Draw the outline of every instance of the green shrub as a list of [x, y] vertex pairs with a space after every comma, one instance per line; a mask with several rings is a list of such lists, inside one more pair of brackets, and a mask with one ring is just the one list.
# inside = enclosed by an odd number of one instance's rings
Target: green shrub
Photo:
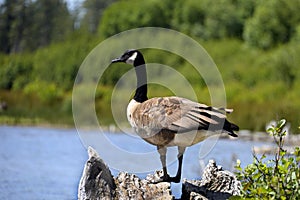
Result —
[[290, 41], [294, 36], [297, 31], [297, 27], [299, 24], [300, 17], [299, 13], [300, 3], [298, 0], [292, 0], [288, 1], [280, 0], [276, 1], [270, 0], [261, 1], [257, 5], [253, 16], [246, 21], [245, 25], [244, 36], [244, 40], [249, 44], [256, 47], [263, 49], [268, 49], [273, 47], [281, 43], [286, 43]]
[[[158, 0], [144, 1], [131, 0], [127, 1], [117, 1], [105, 10], [98, 29], [101, 37], [105, 38], [126, 30], [134, 28], [147, 26], [171, 28], [185, 33], [194, 36], [200, 37], [206, 39], [229, 37], [233, 37], [242, 38], [245, 20], [251, 15], [254, 9], [255, 3], [254, 1], [231, 0], [232, 1], [222, 0], [215, 1], [203, 0], [180, 0], [174, 1], [168, 0], [162, 1]], [[122, 12], [120, 12], [120, 8], [122, 8]]]
[[266, 156], [264, 155], [259, 159], [255, 154], [253, 155], [254, 159], [253, 163], [248, 165], [242, 170], [240, 161], [237, 162], [236, 169], [239, 171], [236, 173], [238, 178], [241, 182], [243, 187], [242, 196], [240, 197], [247, 198], [252, 198], [259, 199], [257, 198], [268, 199], [300, 199], [300, 172], [299, 168], [300, 162], [300, 147], [295, 147], [293, 154], [288, 154], [284, 147], [284, 139], [287, 133], [285, 129], [286, 121], [284, 118], [276, 123], [266, 130], [273, 137], [275, 142], [277, 146], [277, 151], [275, 155], [274, 159], [269, 160], [265, 160]]
[[56, 84], [52, 83], [44, 82], [46, 81], [35, 80], [35, 81], [28, 84], [24, 89], [24, 93], [27, 94], [34, 94], [39, 98], [41, 102], [49, 104], [54, 103], [56, 102], [54, 101], [60, 100], [63, 96], [63, 90], [59, 88]]
[[[168, 21], [171, 17], [171, 13], [172, 9], [173, 1], [162, 1], [158, 0], [144, 1], [131, 0], [129, 1], [120, 1], [113, 4], [108, 8], [104, 11], [103, 16], [99, 25], [99, 32], [102, 38], [106, 38], [113, 35], [118, 33], [124, 31], [134, 28], [149, 26], [150, 27], [163, 27], [167, 28], [170, 27]], [[120, 12], [120, 7], [122, 9]]]
[[300, 50], [300, 42], [295, 41], [289, 45], [282, 46], [282, 47], [275, 50], [271, 55], [269, 59], [269, 63], [272, 68], [272, 72], [277, 80], [282, 80], [290, 90], [295, 85], [295, 81], [300, 78], [300, 74], [298, 69], [300, 64], [299, 52]]
[[26, 54], [21, 54], [23, 55], [5, 55], [7, 56], [1, 55], [0, 58], [0, 88], [3, 89], [22, 89], [26, 84], [30, 82], [31, 77], [31, 73], [33, 66], [32, 60], [31, 60], [30, 56]]
[[70, 39], [65, 41], [61, 43], [55, 43], [51, 45], [46, 48], [42, 48], [36, 51], [33, 56], [33, 61], [34, 67], [32, 71], [32, 75], [36, 78], [50, 83], [54, 83], [64, 90], [68, 90], [72, 89], [76, 75], [81, 63], [90, 51], [95, 44], [94, 40], [90, 40], [89, 36], [83, 34], [80, 38], [78, 35], [74, 34]]

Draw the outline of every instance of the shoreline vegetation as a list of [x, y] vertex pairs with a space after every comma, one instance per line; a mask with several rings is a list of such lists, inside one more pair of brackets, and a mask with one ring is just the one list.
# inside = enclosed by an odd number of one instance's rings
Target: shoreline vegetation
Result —
[[[112, 0], [108, 1], [101, 1], [85, 0], [76, 9], [70, 10], [66, 1], [45, 1], [39, 0], [18, 2], [5, 0], [0, 8], [0, 106], [5, 105], [0, 111], [0, 124], [27, 125], [36, 125], [73, 126], [72, 109], [72, 92], [75, 78], [78, 70], [84, 59], [95, 46], [109, 37], [126, 30], [139, 27], [163, 27], [179, 31], [191, 37], [204, 47], [218, 67], [223, 80], [226, 92], [227, 107], [236, 110], [229, 118], [243, 129], [255, 132], [264, 130], [267, 123], [278, 118], [284, 118], [291, 123], [291, 133], [296, 134], [300, 133], [298, 127], [300, 120], [300, 73], [298, 69], [300, 64], [300, 28], [299, 1], [270, 0], [262, 1], [223, 1], [213, 2], [206, 0], [173, 1], [169, 0], [164, 1], [156, 0], [145, 2], [133, 0], [125, 1]], [[185, 77], [192, 86], [200, 102], [211, 105], [210, 93], [206, 84], [190, 63], [178, 56], [165, 51], [154, 49], [142, 49], [147, 63], [160, 63], [171, 67]], [[98, 83], [95, 95], [95, 108], [97, 116], [101, 118], [101, 124], [108, 126], [115, 123], [111, 109], [111, 99], [114, 86], [123, 74], [128, 72], [129, 68], [115, 65], [107, 68]], [[149, 85], [149, 97], [175, 95], [167, 88], [156, 85]], [[112, 52], [121, 50], [110, 47]], [[141, 8], [149, 11], [144, 13]], [[124, 113], [121, 109], [116, 112]], [[85, 14], [81, 17], [83, 9]]]
[[[231, 39], [224, 41], [211, 41], [202, 43], [214, 60], [220, 71], [224, 82], [227, 97], [228, 107], [232, 108], [236, 111], [229, 117], [243, 128], [255, 131], [262, 131], [267, 123], [279, 116], [285, 117], [291, 124], [291, 129], [294, 134], [299, 133], [298, 126], [300, 119], [300, 104], [298, 100], [300, 88], [300, 78], [295, 80], [293, 86], [289, 86], [281, 79], [280, 74], [285, 72], [274, 72], [269, 63], [273, 62], [272, 58], [279, 54], [271, 55], [271, 52], [261, 52], [259, 56], [259, 50], [248, 49], [241, 41]], [[39, 94], [39, 90], [47, 90], [48, 83], [44, 82], [45, 88], [41, 88], [39, 82], [35, 83], [29, 83], [38, 86], [31, 91], [24, 89], [9, 89], [11, 90], [0, 89], [0, 102], [5, 102], [7, 106], [6, 110], [0, 111], [0, 124], [6, 123], [15, 125], [30, 124], [36, 125], [41, 124], [62, 125], [73, 126], [72, 111], [72, 90], [66, 90], [63, 92], [59, 92], [60, 89]], [[107, 125], [114, 123], [111, 111], [111, 96], [113, 88], [112, 86], [99, 83], [95, 96], [95, 103], [97, 115], [106, 114], [104, 123]], [[206, 87], [201, 85], [201, 79], [196, 77], [192, 77], [188, 70], [185, 72], [185, 66], [179, 69], [191, 82], [194, 87], [199, 99], [205, 103], [210, 104], [209, 93]], [[290, 48], [288, 44], [273, 51], [287, 55], [280, 60], [278, 65], [289, 57], [296, 58], [296, 53], [300, 51], [299, 46], [292, 45], [294, 49], [292, 55], [284, 54], [285, 50]], [[150, 96], [171, 95], [169, 91], [164, 88], [149, 85]], [[221, 47], [231, 46], [238, 51], [232, 55], [228, 55], [227, 50]], [[291, 61], [294, 67], [300, 63], [300, 59]], [[114, 73], [114, 68], [108, 69], [108, 73]], [[246, 59], [241, 55], [247, 55]], [[247, 60], [246, 62], [242, 64], [243, 60]], [[174, 63], [169, 65], [173, 67]], [[283, 71], [286, 69], [279, 69]]]

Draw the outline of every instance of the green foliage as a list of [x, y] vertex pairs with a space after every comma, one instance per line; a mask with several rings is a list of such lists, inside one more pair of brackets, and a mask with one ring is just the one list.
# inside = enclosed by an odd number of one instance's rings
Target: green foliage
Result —
[[[133, 28], [148, 26], [171, 28], [181, 31], [187, 34], [203, 38], [204, 39], [231, 37], [236, 37], [241, 38], [242, 36], [245, 20], [252, 14], [255, 5], [254, 1], [244, 1], [240, 0], [236, 1], [221, 0], [215, 1], [203, 0], [199, 1], [195, 0], [182, 1], [184, 0], [170, 1], [171, 0], [163, 1], [156, 0], [146, 1], [141, 1], [131, 0], [129, 1], [121, 1], [117, 2], [105, 10], [99, 29], [100, 35], [105, 38], [123, 31]], [[122, 8], [122, 12], [120, 12], [120, 8]]]
[[73, 31], [73, 21], [70, 12], [69, 12], [66, 4], [61, 0], [38, 0], [34, 1], [28, 0], [5, 0], [0, 7], [0, 52], [8, 53], [30, 51], [35, 50], [40, 47], [48, 45], [52, 42], [62, 41]]
[[[49, 106], [50, 109], [58, 105], [71, 120], [71, 93], [75, 76], [79, 67], [91, 49], [97, 45], [104, 38], [132, 28], [148, 26], [157, 26], [175, 29], [191, 36], [206, 49], [216, 63], [224, 81], [228, 105], [236, 110], [229, 116], [244, 129], [263, 130], [267, 122], [273, 119], [274, 113], [285, 118], [295, 124], [299, 122], [300, 102], [300, 72], [298, 68], [300, 64], [299, 53], [300, 30], [299, 17], [299, 1], [273, 1], [216, 0], [218, 1], [200, 0], [155, 0], [143, 1], [133, 0], [107, 1], [85, 0], [82, 6], [72, 11], [67, 10], [67, 1], [25, 0], [5, 0], [0, 9], [0, 49], [4, 54], [0, 54], [0, 89], [10, 92], [14, 96], [16, 92], [31, 97], [34, 103], [24, 105], [24, 102], [12, 102], [16, 110], [10, 115], [15, 116], [24, 114], [23, 107], [27, 108]], [[161, 50], [143, 50], [147, 62], [168, 65], [184, 76], [191, 84], [198, 96], [199, 101], [210, 104], [210, 94], [200, 74], [183, 58]], [[111, 90], [122, 75], [132, 68], [115, 65], [111, 65], [104, 73], [99, 82], [101, 89], [97, 90], [96, 107], [98, 114], [107, 113], [107, 122], [113, 121], [109, 109]], [[152, 96], [173, 94], [165, 88], [150, 86], [149, 95]], [[297, 133], [298, 129], [292, 126], [293, 133]], [[152, 77], [161, 78], [159, 72]], [[11, 104], [10, 98], [2, 98]], [[154, 38], [159, 42], [165, 38]], [[177, 78], [169, 76], [170, 81]], [[189, 97], [188, 93], [182, 96]], [[264, 109], [271, 106], [273, 109]], [[177, 83], [171, 86], [181, 85]], [[115, 49], [110, 47], [111, 52]]]
[[245, 20], [250, 16], [253, 11], [254, 7], [254, 1], [236, 1], [220, 0], [214, 1], [204, 0], [200, 1], [190, 0], [188, 1], [177, 1], [177, 3], [174, 12], [174, 17], [172, 22], [173, 28], [180, 30], [188, 34], [207, 39], [230, 37], [234, 37], [241, 38], [242, 36], [244, 24]]
[[25, 54], [21, 55], [11, 56], [7, 56], [1, 55], [0, 58], [0, 78], [1, 76], [0, 83], [0, 88], [5, 89], [19, 89], [23, 88], [26, 84], [30, 82], [31, 74], [32, 76], [33, 63], [29, 56]]
[[[245, 129], [250, 129], [256, 131], [260, 131], [264, 130], [266, 123], [274, 119], [274, 115], [282, 116], [291, 122], [291, 133], [298, 133], [299, 129], [294, 125], [299, 123], [298, 113], [300, 112], [300, 103], [295, 99], [299, 98], [300, 92], [300, 76], [298, 68], [300, 64], [299, 53], [299, 43], [295, 42], [280, 46], [273, 50], [265, 51], [250, 48], [244, 45], [241, 41], [235, 40], [218, 40], [216, 41], [209, 41], [201, 43], [212, 57], [219, 69], [225, 85], [228, 107], [232, 107], [235, 111], [230, 116], [235, 122]], [[199, 92], [201, 100], [204, 96], [202, 87]], [[288, 70], [292, 78], [291, 80], [289, 79]], [[265, 109], [271, 107], [273, 109]]]
[[171, 20], [172, 28], [183, 31], [184, 33], [196, 35], [201, 35], [201, 34], [204, 30], [205, 10], [203, 6], [203, 2], [198, 2], [191, 0], [187, 0], [189, 1], [176, 1], [173, 16], [174, 16]]
[[106, 7], [108, 6], [116, 0], [85, 0], [83, 3], [83, 8], [85, 12], [85, 14], [80, 22], [80, 28], [83, 29], [87, 30], [92, 33], [96, 33], [98, 28], [99, 22]]
[[297, 66], [299, 66], [300, 62], [299, 54], [300, 50], [300, 47], [299, 42], [293, 42], [293, 45], [291, 45], [284, 47], [275, 50], [271, 57], [269, 62], [273, 69], [274, 75], [275, 76], [277, 80], [281, 80], [282, 81], [286, 84], [287, 88], [291, 89], [295, 84], [295, 83], [299, 77], [300, 79], [300, 74]]
[[47, 48], [43, 49], [39, 49], [35, 54], [34, 59], [34, 67], [33, 71], [34, 77], [44, 81], [53, 82], [63, 89], [71, 89], [73, 85], [77, 71], [79, 68], [81, 62], [83, 61], [85, 54], [87, 54], [89, 50], [83, 39], [82, 42], [73, 43], [72, 41], [67, 41], [61, 44], [52, 45]]
[[23, 125], [21, 124], [28, 125], [32, 125], [55, 124], [67, 125], [73, 123], [73, 119], [71, 117], [71, 113], [66, 112], [64, 105], [61, 104], [61, 100], [57, 100], [54, 102], [42, 102], [37, 95], [32, 93], [24, 94], [24, 92], [12, 90], [13, 91], [0, 90], [0, 97], [1, 101], [7, 101], [8, 109], [0, 114], [0, 124]]
[[118, 33], [129, 29], [148, 26], [159, 27], [169, 27], [168, 23], [167, 23], [171, 16], [169, 13], [172, 9], [172, 5], [170, 0], [165, 1], [155, 0], [145, 1], [133, 0], [128, 1], [120, 1], [111, 5], [104, 13], [100, 24], [99, 29], [100, 36], [106, 38], [113, 35]]
[[261, 1], [225, 0], [209, 1], [211, 0], [191, 0], [185, 1], [181, 0], [173, 1], [164, 1], [152, 0], [147, 2], [143, 1], [130, 0], [128, 1], [120, 1], [107, 8], [104, 13], [99, 28], [100, 35], [105, 38], [126, 30], [139, 27], [150, 26], [157, 26], [175, 29], [190, 35], [198, 37], [207, 40], [212, 39], [233, 37], [245, 40], [247, 44], [263, 49], [269, 49], [281, 43], [287, 43], [293, 39], [297, 39], [299, 34], [299, 28], [300, 15], [297, 13], [300, 8], [300, 2], [297, 0], [286, 1], [282, 0], [275, 1], [271, 0]]
[[266, 130], [273, 137], [277, 147], [277, 151], [274, 159], [265, 161], [266, 155], [259, 158], [254, 154], [254, 161], [243, 169], [242, 170], [240, 161], [237, 162], [236, 168], [238, 171], [236, 174], [238, 178], [241, 182], [243, 187], [242, 196], [244, 198], [252, 198], [259, 199], [257, 198], [268, 199], [300, 199], [300, 173], [299, 169], [300, 161], [300, 148], [296, 147], [290, 156], [284, 148], [284, 138], [286, 135], [286, 130], [284, 129], [286, 124], [286, 120], [282, 119], [275, 124]]
[[268, 49], [273, 47], [280, 43], [284, 43], [290, 41], [293, 37], [296, 31], [296, 27], [299, 26], [300, 17], [299, 13], [300, 5], [300, 1], [296, 0], [284, 1], [286, 0], [279, 0], [275, 1], [271, 0], [266, 0], [260, 2], [256, 7], [253, 17], [248, 19], [246, 23], [244, 34], [244, 38], [247, 43], [253, 46], [264, 49]]
[[58, 88], [58, 86], [53, 83], [48, 83], [44, 81], [39, 80], [35, 80], [35, 81], [28, 84], [24, 89], [24, 93], [26, 94], [35, 95], [44, 103], [53, 103], [63, 97], [63, 92], [62, 90]]

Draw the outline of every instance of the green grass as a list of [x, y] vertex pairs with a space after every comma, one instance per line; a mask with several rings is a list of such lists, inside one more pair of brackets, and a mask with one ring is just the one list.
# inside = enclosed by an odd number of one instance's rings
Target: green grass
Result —
[[23, 91], [8, 91], [0, 90], [0, 100], [6, 102], [8, 106], [7, 110], [1, 111], [0, 114], [0, 124], [17, 125], [42, 125], [46, 124], [67, 125], [72, 125], [73, 122], [71, 112], [64, 110], [63, 103], [62, 99], [61, 101], [52, 102], [48, 104], [43, 103], [39, 98], [34, 95], [28, 95], [21, 92]]

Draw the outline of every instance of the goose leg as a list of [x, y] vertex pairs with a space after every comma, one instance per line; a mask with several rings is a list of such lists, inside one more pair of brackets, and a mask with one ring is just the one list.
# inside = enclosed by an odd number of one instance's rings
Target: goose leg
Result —
[[182, 164], [183, 156], [184, 150], [185, 152], [185, 147], [178, 147], [178, 168], [177, 173], [175, 177], [170, 177], [167, 172], [166, 161], [166, 156], [167, 148], [165, 147], [157, 147], [157, 149], [160, 155], [160, 159], [162, 164], [163, 170], [163, 174], [162, 179], [156, 182], [172, 182], [179, 183], [181, 178]]
[[161, 180], [157, 182], [161, 182], [165, 181], [170, 182], [170, 177], [167, 172], [166, 161], [166, 156], [167, 148], [165, 147], [158, 146], [157, 149], [160, 155], [160, 158], [163, 169], [163, 175], [162, 180]]
[[171, 182], [179, 183], [181, 179], [182, 163], [183, 159], [183, 155], [185, 151], [185, 147], [179, 147], [178, 145], [178, 168], [177, 173], [175, 177], [172, 177], [173, 181]]

